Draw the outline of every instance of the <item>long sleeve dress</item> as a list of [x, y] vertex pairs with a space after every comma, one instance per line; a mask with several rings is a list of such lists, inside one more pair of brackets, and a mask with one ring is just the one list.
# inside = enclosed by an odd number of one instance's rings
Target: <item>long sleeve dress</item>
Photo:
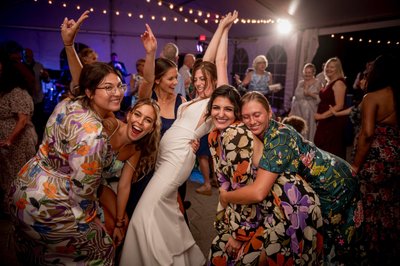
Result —
[[[265, 250], [269, 266], [277, 264], [284, 265], [319, 265], [322, 261], [322, 216], [318, 196], [306, 182], [296, 175], [282, 174], [276, 180], [268, 196], [261, 202], [257, 204], [229, 204], [225, 210], [220, 205], [215, 224], [217, 234], [212, 243], [208, 260], [210, 265], [257, 265], [262, 252]], [[222, 132], [215, 130], [209, 134], [210, 149], [213, 157], [215, 171], [221, 187], [229, 191], [238, 189], [254, 182], [256, 173], [253, 163], [253, 136], [243, 123], [236, 122]], [[230, 236], [244, 243], [236, 258], [229, 255], [225, 250], [225, 246]]]
[[13, 184], [10, 193], [12, 202], [11, 212], [15, 227], [18, 252], [25, 265], [42, 265], [46, 264], [65, 265], [114, 265], [114, 249], [112, 239], [101, 226], [94, 221], [97, 214], [98, 201], [97, 190], [102, 180], [101, 175], [102, 169], [110, 163], [112, 156], [111, 148], [106, 135], [103, 134], [101, 119], [91, 110], [83, 107], [80, 101], [71, 101], [67, 99], [57, 105], [47, 123], [43, 141], [36, 155], [27, 162], [20, 171], [17, 178]]
[[[306, 121], [308, 129], [309, 130], [302, 135], [309, 141], [313, 141], [317, 125], [315, 120], [314, 115], [317, 111], [319, 101], [320, 101], [319, 97], [315, 98], [311, 96], [304, 96], [304, 79], [298, 83], [298, 85], [295, 90], [295, 93], [291, 109], [291, 114], [301, 117]], [[318, 95], [321, 86], [320, 81], [316, 80], [308, 89], [310, 93], [317, 93]]]
[[205, 259], [200, 249], [196, 244], [180, 210], [177, 200], [178, 187], [186, 181], [194, 165], [195, 155], [191, 147], [191, 140], [200, 138], [209, 132], [211, 128], [211, 121], [207, 120], [198, 126], [209, 100], [203, 99], [183, 103], [179, 108], [177, 118], [171, 127], [162, 137], [154, 174], [142, 195], [130, 220], [122, 252], [120, 265], [142, 265], [146, 266], [161, 265], [204, 265]]

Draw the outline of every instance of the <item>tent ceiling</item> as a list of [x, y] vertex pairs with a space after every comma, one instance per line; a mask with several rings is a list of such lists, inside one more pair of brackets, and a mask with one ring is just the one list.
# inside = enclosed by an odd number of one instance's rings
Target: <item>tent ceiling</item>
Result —
[[[259, 19], [270, 18], [274, 19], [281, 18], [291, 19], [297, 29], [318, 28], [334, 27], [392, 20], [400, 20], [400, 1], [396, 0], [374, 0], [370, 1], [362, 0], [337, 0], [333, 1], [323, 0], [234, 0], [230, 1], [220, 0], [169, 0], [177, 6], [209, 11], [219, 14], [223, 14], [234, 9], [239, 10], [240, 17], [245, 18], [254, 18]], [[240, 38], [247, 37], [260, 36], [274, 32], [274, 26], [269, 24], [253, 24], [250, 26], [240, 24], [231, 29], [231, 36]], [[203, 26], [212, 32], [215, 26], [213, 25]]]

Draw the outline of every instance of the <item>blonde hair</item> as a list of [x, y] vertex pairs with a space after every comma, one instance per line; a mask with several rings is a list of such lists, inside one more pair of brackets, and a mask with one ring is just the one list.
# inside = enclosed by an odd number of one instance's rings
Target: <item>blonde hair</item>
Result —
[[329, 63], [334, 63], [336, 68], [336, 72], [338, 73], [339, 78], [345, 78], [345, 77], [341, 61], [340, 60], [338, 57], [335, 57], [328, 59], [326, 63], [325, 62], [324, 71], [325, 74], [325, 69], [326, 69]]
[[267, 58], [263, 55], [258, 55], [258, 57], [257, 55], [253, 61], [253, 68], [256, 68], [256, 65], [261, 62], [264, 62], [266, 65], [265, 69], [266, 68], [268, 67], [268, 62]]
[[137, 166], [132, 180], [137, 181], [141, 177], [147, 174], [154, 168], [156, 161], [159, 148], [161, 125], [160, 109], [156, 101], [150, 98], [142, 98], [137, 100], [133, 107], [129, 110], [128, 114], [133, 112], [138, 108], [144, 105], [148, 105], [152, 107], [156, 117], [153, 128], [152, 132], [147, 134], [142, 138], [136, 141], [136, 150], [140, 150], [141, 154], [140, 159]]

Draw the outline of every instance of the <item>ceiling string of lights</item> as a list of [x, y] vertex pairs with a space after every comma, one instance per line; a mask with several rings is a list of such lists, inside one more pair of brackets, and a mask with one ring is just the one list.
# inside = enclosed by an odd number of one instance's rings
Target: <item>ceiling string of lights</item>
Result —
[[[60, 6], [64, 8], [74, 8], [78, 10], [88, 10], [91, 12], [96, 12], [101, 13], [105, 15], [112, 13], [117, 16], [126, 16], [130, 18], [137, 19], [150, 19], [154, 21], [161, 21], [165, 22], [167, 21], [182, 22], [186, 23], [190, 21], [196, 23], [202, 23], [206, 24], [210, 23], [214, 23], [218, 24], [221, 17], [221, 15], [212, 12], [180, 6], [176, 6], [172, 3], [164, 1], [156, 0], [144, 0], [148, 4], [155, 5], [159, 7], [167, 7], [170, 9], [182, 14], [183, 18], [180, 18], [177, 16], [170, 17], [166, 16], [146, 15], [145, 13], [137, 13], [129, 11], [110, 10], [105, 8], [98, 10], [93, 7], [84, 7], [81, 5], [73, 4], [69, 4], [68, 1], [50, 0], [32, 0], [35, 2], [47, 2], [49, 5]], [[241, 18], [236, 21], [236, 23], [249, 24], [273, 24], [277, 22], [273, 19], [269, 18], [265, 19], [247, 18]]]
[[330, 37], [336, 39], [345, 40], [343, 41], [348, 41], [356, 43], [365, 43], [379, 45], [387, 45], [394, 46], [392, 45], [398, 46], [400, 45], [400, 41], [382, 40], [383, 39], [374, 38], [376, 39], [370, 38], [366, 38], [350, 36], [345, 36], [340, 34], [336, 35], [337, 34], [331, 34]]

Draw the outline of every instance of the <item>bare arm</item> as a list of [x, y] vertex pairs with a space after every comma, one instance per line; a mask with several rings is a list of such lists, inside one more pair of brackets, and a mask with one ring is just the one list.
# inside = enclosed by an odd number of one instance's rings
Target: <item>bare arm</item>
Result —
[[73, 19], [68, 20], [67, 16], [65, 17], [61, 26], [61, 34], [65, 49], [67, 57], [69, 67], [72, 78], [72, 85], [74, 86], [79, 84], [79, 79], [82, 68], [82, 65], [77, 54], [75, 50], [74, 45], [75, 38], [79, 29], [81, 25], [89, 16], [89, 11], [85, 11], [80, 17], [76, 23]]
[[278, 174], [267, 171], [261, 168], [257, 169], [257, 175], [254, 183], [248, 185], [242, 188], [238, 189], [234, 191], [230, 191], [228, 192], [221, 188], [220, 189], [220, 201], [223, 206], [227, 206], [227, 203], [242, 204], [249, 204], [261, 202], [263, 200], [264, 200], [270, 191], [275, 181], [278, 176]]
[[152, 89], [155, 77], [155, 55], [157, 48], [157, 41], [149, 25], [146, 23], [146, 30], [141, 36], [141, 40], [146, 51], [145, 62], [143, 70], [143, 79], [139, 87], [138, 92], [138, 98], [150, 98], [152, 93]]
[[[126, 224], [127, 225], [128, 221], [125, 221], [126, 206], [128, 201], [131, 189], [132, 178], [135, 173], [134, 167], [136, 167], [140, 157], [140, 152], [136, 152], [132, 157], [128, 159], [124, 166], [118, 183], [117, 194], [117, 202], [116, 221], [116, 225], [119, 226], [121, 223], [125, 229]], [[115, 227], [113, 237], [116, 243], [120, 243], [123, 239], [123, 235], [120, 229], [121, 227]]]
[[372, 95], [366, 94], [363, 99], [361, 103], [362, 117], [362, 123], [359, 135], [358, 136], [357, 148], [355, 157], [354, 161], [352, 165], [352, 169], [357, 173], [359, 168], [362, 165], [369, 150], [372, 142], [372, 137], [374, 133], [376, 117], [377, 109], [378, 107], [372, 96]]
[[[343, 81], [339, 81], [334, 84], [333, 88], [335, 100], [336, 105], [332, 107], [335, 111], [339, 111], [343, 109], [344, 105], [345, 95], [346, 90], [346, 86]], [[321, 114], [315, 114], [315, 118], [316, 120], [320, 120], [328, 118], [332, 116], [333, 115], [331, 111], [329, 110], [327, 110], [327, 111]]]
[[252, 77], [252, 75], [254, 71], [249, 71], [246, 75], [242, 82], [242, 86], [247, 86], [249, 84]]
[[343, 110], [339, 111], [336, 111], [331, 105], [329, 106], [330, 110], [334, 116], [345, 116], [350, 115], [351, 111], [353, 107], [353, 106]]
[[228, 46], [228, 34], [231, 27], [234, 22], [237, 18], [238, 14], [235, 10], [232, 15], [230, 12], [226, 17], [226, 22], [227, 22], [222, 34], [221, 39], [219, 43], [216, 56], [217, 76], [217, 87], [222, 85], [229, 84], [227, 70], [227, 64], [228, 58], [227, 54]]
[[18, 120], [16, 124], [11, 133], [6, 140], [0, 140], [0, 147], [7, 146], [5, 147], [12, 145], [16, 138], [18, 137], [25, 127], [29, 119], [29, 116], [26, 114], [18, 113]]
[[216, 58], [216, 56], [220, 41], [224, 30], [228, 21], [227, 18], [232, 16], [232, 14], [228, 13], [225, 17], [221, 19], [216, 31], [215, 32], [209, 44], [203, 57], [203, 61], [215, 62]]

